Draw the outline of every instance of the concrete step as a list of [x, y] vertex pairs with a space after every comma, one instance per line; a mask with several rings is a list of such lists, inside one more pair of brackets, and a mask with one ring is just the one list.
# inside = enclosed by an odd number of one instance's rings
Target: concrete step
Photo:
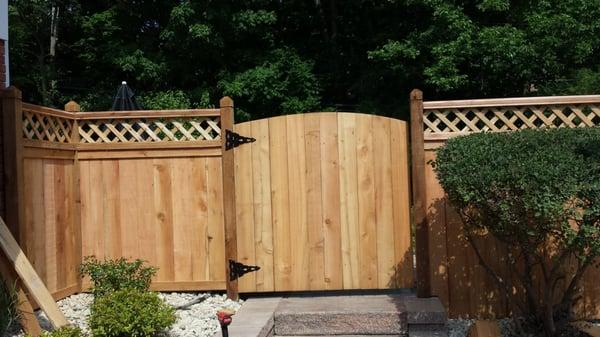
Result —
[[393, 295], [327, 296], [293, 297], [283, 298], [275, 311], [273, 333], [277, 336], [360, 336], [364, 335], [377, 336], [408, 336], [411, 329], [418, 336], [425, 336], [430, 333], [434, 336], [443, 336], [446, 331], [446, 313], [438, 298], [418, 299], [414, 295], [400, 294]]

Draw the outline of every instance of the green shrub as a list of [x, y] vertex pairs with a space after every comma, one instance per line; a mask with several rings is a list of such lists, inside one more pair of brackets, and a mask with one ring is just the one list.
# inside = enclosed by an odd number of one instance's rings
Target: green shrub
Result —
[[19, 314], [16, 307], [18, 299], [13, 287], [6, 285], [0, 278], [0, 336], [4, 336], [8, 328], [19, 319]]
[[[451, 139], [446, 146], [438, 149], [434, 167], [452, 205], [456, 208], [464, 223], [465, 236], [479, 256], [480, 248], [473, 239], [483, 233], [489, 233], [507, 246], [510, 252], [508, 266], [524, 292], [524, 296], [511, 296], [512, 287], [502, 277], [483, 257], [478, 257], [480, 262], [512, 303], [531, 319], [531, 326], [542, 326], [546, 336], [560, 336], [571, 319], [571, 310], [576, 298], [576, 289], [584, 273], [600, 254], [600, 132], [600, 128], [529, 130], [511, 133], [477, 134]], [[536, 272], [542, 275], [543, 285], [539, 293], [534, 280]]]
[[77, 327], [71, 326], [66, 326], [50, 332], [45, 331], [43, 332], [42, 333], [41, 337], [80, 337], [84, 336], [84, 335], [81, 329]]
[[81, 266], [81, 272], [82, 276], [89, 275], [93, 283], [92, 292], [96, 298], [121, 289], [135, 289], [143, 291], [148, 290], [150, 285], [152, 276], [156, 274], [158, 268], [144, 265], [145, 261], [138, 259], [134, 261], [130, 262], [123, 258], [112, 260], [98, 261], [94, 256], [87, 256]]
[[172, 326], [176, 320], [173, 308], [165, 303], [159, 298], [157, 293], [137, 290], [138, 289], [122, 289], [98, 298], [93, 302], [89, 319], [89, 325], [94, 337], [134, 337], [151, 336]]

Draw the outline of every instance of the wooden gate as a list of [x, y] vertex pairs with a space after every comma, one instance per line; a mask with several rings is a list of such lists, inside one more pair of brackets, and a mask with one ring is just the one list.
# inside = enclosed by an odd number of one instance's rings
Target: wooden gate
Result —
[[259, 272], [247, 274], [239, 280], [240, 292], [404, 288], [413, 287], [413, 260], [410, 246], [409, 183], [407, 144], [407, 127], [405, 122], [379, 116], [344, 113], [311, 113], [284, 116], [237, 124], [234, 130], [241, 135], [255, 138], [256, 142], [235, 148], [235, 202], [237, 230], [237, 258], [241, 263], [261, 266]]

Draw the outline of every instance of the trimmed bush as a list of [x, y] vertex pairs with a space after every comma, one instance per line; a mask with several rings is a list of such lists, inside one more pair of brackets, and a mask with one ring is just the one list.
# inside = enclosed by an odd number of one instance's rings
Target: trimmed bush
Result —
[[160, 299], [157, 293], [137, 290], [138, 289], [122, 289], [105, 295], [96, 299], [91, 306], [91, 311], [89, 319], [89, 325], [94, 337], [137, 337], [152, 336], [159, 332], [169, 328], [174, 324], [176, 320], [173, 308]]
[[95, 298], [99, 297], [118, 290], [125, 289], [136, 289], [142, 291], [148, 290], [151, 282], [151, 278], [155, 275], [158, 269], [151, 266], [145, 266], [145, 261], [139, 259], [130, 262], [123, 258], [112, 260], [99, 261], [93, 256], [87, 256], [81, 266], [81, 272], [82, 276], [89, 275], [93, 283], [92, 292]]
[[17, 296], [14, 290], [14, 287], [7, 286], [0, 278], [0, 336], [4, 336], [9, 327], [13, 324], [18, 320], [19, 316], [16, 306], [18, 302]]
[[[560, 336], [572, 318], [571, 310], [576, 298], [576, 290], [586, 270], [593, 266], [600, 253], [600, 128], [579, 129], [527, 130], [510, 133], [480, 133], [449, 140], [446, 146], [438, 149], [434, 165], [439, 181], [447, 193], [450, 201], [463, 220], [465, 235], [479, 257], [480, 262], [512, 303], [531, 319], [529, 327], [542, 326], [546, 336]], [[479, 255], [480, 249], [473, 239], [483, 233], [489, 233], [507, 246], [511, 252], [508, 265], [525, 296], [511, 296], [512, 287]], [[539, 293], [533, 278], [536, 273], [542, 275], [543, 287]]]

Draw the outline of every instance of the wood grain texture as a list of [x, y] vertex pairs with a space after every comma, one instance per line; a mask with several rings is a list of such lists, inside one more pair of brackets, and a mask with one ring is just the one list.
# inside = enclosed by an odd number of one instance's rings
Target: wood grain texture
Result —
[[[257, 142], [236, 148], [236, 200], [238, 235], [238, 256], [248, 264], [262, 266], [259, 272], [244, 276], [240, 282], [240, 292], [251, 292], [396, 288], [413, 286], [412, 254], [410, 247], [408, 151], [406, 124], [401, 121], [370, 115], [331, 113], [311, 113], [302, 115], [291, 115], [244, 123], [236, 125], [236, 132], [256, 138]], [[250, 235], [254, 236], [255, 247], [250, 245]], [[398, 212], [392, 209], [399, 205]], [[243, 178], [248, 182], [237, 182]]]

